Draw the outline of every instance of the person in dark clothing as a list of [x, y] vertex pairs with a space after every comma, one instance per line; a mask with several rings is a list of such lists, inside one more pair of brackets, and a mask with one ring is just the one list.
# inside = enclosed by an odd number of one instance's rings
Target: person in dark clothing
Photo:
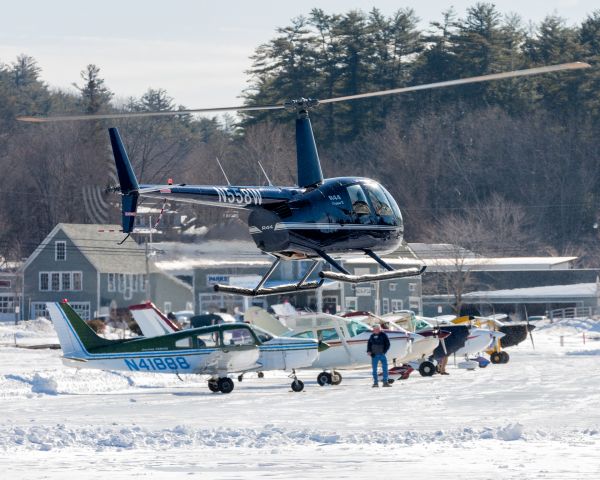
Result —
[[390, 347], [390, 342], [388, 336], [382, 331], [380, 325], [373, 326], [373, 331], [368, 341], [367, 348], [367, 352], [372, 358], [372, 373], [374, 382], [372, 387], [378, 387], [378, 378], [377, 371], [378, 363], [381, 361], [383, 373], [383, 387], [390, 387], [391, 385], [388, 380], [388, 368], [386, 354]]

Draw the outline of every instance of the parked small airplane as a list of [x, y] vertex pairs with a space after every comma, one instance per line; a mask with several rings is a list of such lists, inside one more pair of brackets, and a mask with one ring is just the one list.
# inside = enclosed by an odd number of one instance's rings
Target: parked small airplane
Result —
[[[234, 381], [226, 375], [233, 372], [243, 372], [260, 366], [258, 362], [260, 341], [250, 326], [242, 323], [221, 324], [203, 328], [192, 329], [150, 338], [137, 338], [118, 340], [111, 340], [100, 337], [84, 322], [65, 300], [60, 303], [50, 301], [46, 304], [63, 351], [63, 361], [66, 365], [81, 368], [91, 368], [107, 370], [143, 371], [157, 373], [183, 373], [209, 375], [208, 386], [212, 392], [230, 393], [234, 387]], [[306, 342], [306, 349], [316, 349], [316, 342]], [[301, 390], [297, 384], [295, 389]]]
[[[318, 384], [322, 386], [329, 384], [336, 385], [341, 384], [342, 376], [336, 368], [363, 366], [371, 365], [371, 359], [367, 353], [367, 344], [372, 328], [360, 322], [333, 315], [322, 313], [301, 314], [293, 316], [287, 316], [284, 324], [264, 310], [257, 307], [250, 307], [245, 314], [245, 320], [266, 330], [281, 335], [287, 335], [298, 338], [317, 339], [328, 344], [330, 348], [320, 353], [318, 358], [311, 366], [323, 370], [317, 377]], [[393, 358], [405, 356], [412, 342], [419, 337], [406, 332], [387, 332], [391, 345], [387, 356]]]
[[[244, 374], [251, 371], [261, 372], [275, 370], [291, 370], [294, 381], [291, 388], [295, 391], [301, 391], [305, 384], [296, 377], [295, 369], [308, 368], [316, 361], [320, 351], [324, 351], [328, 348], [327, 344], [315, 340], [294, 338], [273, 335], [257, 326], [251, 326], [261, 343], [258, 345], [259, 353], [257, 365], [250, 369], [242, 371], [238, 376], [238, 380], [242, 381]], [[151, 302], [130, 306], [129, 309], [145, 337], [154, 337], [181, 331], [181, 327], [177, 326]]]
[[438, 321], [434, 318], [418, 316], [413, 312], [409, 310], [397, 312], [393, 312], [382, 316], [384, 320], [394, 321], [409, 331], [417, 333], [421, 335], [439, 336], [441, 332], [446, 332], [449, 336], [442, 336], [438, 345], [434, 350], [429, 360], [421, 362], [418, 367], [422, 376], [430, 376], [436, 373], [436, 367], [434, 361], [439, 362], [445, 357], [452, 355], [464, 346], [469, 334], [469, 328], [464, 325], [458, 325], [450, 324], [440, 325]]
[[534, 345], [532, 332], [536, 327], [529, 322], [529, 318], [526, 322], [514, 322], [506, 323], [501, 321], [508, 317], [504, 314], [496, 314], [485, 317], [476, 316], [474, 319], [477, 325], [483, 326], [502, 333], [505, 335], [492, 345], [487, 351], [490, 356], [490, 361], [495, 364], [502, 363], [509, 363], [510, 355], [502, 349], [509, 347], [514, 346], [522, 342], [529, 336], [533, 347]]
[[[345, 318], [349, 318], [360, 321], [370, 326], [379, 325], [388, 333], [390, 331], [397, 331], [404, 332], [412, 336], [413, 340], [411, 347], [403, 357], [393, 358], [394, 367], [390, 369], [390, 373], [398, 372], [403, 379], [407, 378], [413, 369], [418, 369], [422, 376], [428, 376], [420, 371], [421, 365], [425, 362], [431, 363], [428, 359], [439, 345], [441, 340], [450, 335], [448, 332], [427, 332], [424, 334], [416, 334], [409, 331], [389, 318], [384, 318], [369, 312], [349, 312], [343, 315]], [[406, 368], [400, 368], [403, 365], [411, 364], [411, 368], [408, 372]], [[427, 364], [425, 370], [429, 371]], [[435, 368], [432, 363], [431, 369]]]
[[484, 328], [479, 324], [474, 322], [467, 316], [456, 317], [454, 316], [448, 316], [435, 318], [444, 329], [447, 325], [467, 325], [470, 331], [463, 347], [454, 352], [454, 356], [464, 357], [465, 361], [458, 364], [459, 368], [465, 368], [471, 370], [478, 366], [483, 368], [489, 364], [488, 360], [480, 356], [477, 357], [473, 360], [468, 357], [485, 352], [493, 345], [500, 341], [505, 335], [503, 332], [488, 328]]

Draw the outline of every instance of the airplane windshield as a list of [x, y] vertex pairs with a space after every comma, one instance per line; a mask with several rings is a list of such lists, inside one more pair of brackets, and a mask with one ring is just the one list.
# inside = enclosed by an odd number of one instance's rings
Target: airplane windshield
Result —
[[350, 337], [353, 337], [358, 335], [362, 333], [371, 331], [371, 328], [365, 324], [361, 322], [355, 321], [350, 321], [347, 325], [348, 332]]
[[415, 317], [414, 321], [415, 329], [416, 330], [431, 328], [431, 325], [423, 319], [421, 318]]

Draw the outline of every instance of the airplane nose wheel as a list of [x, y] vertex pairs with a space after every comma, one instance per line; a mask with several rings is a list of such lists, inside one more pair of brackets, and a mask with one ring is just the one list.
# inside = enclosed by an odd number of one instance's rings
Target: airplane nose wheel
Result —
[[432, 376], [435, 372], [435, 366], [432, 362], [428, 361], [425, 361], [420, 364], [419, 369], [419, 373], [423, 376]]
[[304, 388], [304, 384], [301, 380], [297, 379], [296, 379], [292, 382], [291, 387], [294, 392], [301, 392]]
[[291, 387], [294, 392], [301, 392], [304, 388], [304, 383], [300, 380], [298, 379], [296, 375], [295, 370], [292, 370], [292, 375], [291, 373], [290, 377], [293, 378], [293, 382], [291, 383]]
[[496, 364], [502, 363], [502, 353], [504, 352], [494, 352], [490, 355], [490, 359], [491, 363]]
[[329, 385], [333, 384], [333, 380], [332, 375], [328, 372], [321, 372], [317, 377], [317, 383], [321, 386]]

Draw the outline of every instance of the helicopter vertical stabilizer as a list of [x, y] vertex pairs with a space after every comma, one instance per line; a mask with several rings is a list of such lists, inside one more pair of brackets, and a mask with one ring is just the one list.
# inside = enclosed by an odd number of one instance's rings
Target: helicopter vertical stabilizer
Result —
[[117, 128], [109, 128], [110, 139], [117, 170], [120, 186], [122, 198], [122, 225], [124, 233], [131, 233], [133, 229], [134, 225], [139, 194], [139, 186], [128, 156], [121, 139]]
[[323, 176], [317, 149], [310, 120], [306, 112], [300, 111], [296, 120], [296, 138], [297, 160], [297, 178], [299, 187], [307, 187], [317, 185], [323, 183]]

